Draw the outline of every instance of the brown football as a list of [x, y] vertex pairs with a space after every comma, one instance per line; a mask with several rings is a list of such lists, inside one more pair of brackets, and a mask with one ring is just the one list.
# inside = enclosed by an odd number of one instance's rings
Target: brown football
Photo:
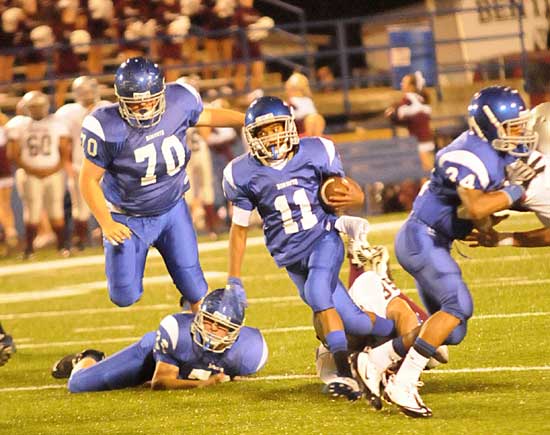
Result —
[[329, 200], [327, 199], [335, 193], [335, 188], [339, 187], [346, 188], [343, 186], [351, 184], [350, 182], [346, 177], [332, 176], [326, 179], [322, 184], [319, 190], [319, 196], [321, 201], [323, 205], [329, 209], [332, 209], [328, 204]]

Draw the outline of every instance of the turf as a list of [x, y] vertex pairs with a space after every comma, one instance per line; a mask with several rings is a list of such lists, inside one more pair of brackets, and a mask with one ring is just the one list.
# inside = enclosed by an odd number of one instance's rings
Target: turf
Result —
[[[157, 326], [163, 316], [177, 311], [178, 293], [168, 279], [146, 281], [144, 296], [138, 304], [126, 309], [117, 308], [108, 300], [102, 263], [60, 268], [51, 262], [46, 270], [0, 275], [0, 320], [16, 340], [18, 351], [5, 367], [0, 368], [0, 434], [108, 433], [211, 434], [385, 434], [389, 433], [424, 434], [550, 434], [550, 346], [548, 335], [550, 328], [550, 248], [524, 249], [513, 248], [477, 249], [459, 243], [454, 250], [474, 297], [475, 311], [465, 342], [451, 349], [451, 363], [424, 375], [421, 395], [434, 412], [433, 419], [420, 421], [405, 417], [388, 404], [379, 413], [369, 409], [366, 403], [333, 402], [321, 393], [322, 384], [315, 378], [314, 352], [317, 344], [311, 325], [311, 314], [284, 272], [277, 269], [264, 246], [250, 246], [245, 257], [244, 281], [250, 301], [246, 323], [263, 329], [271, 354], [266, 366], [253, 380], [223, 384], [203, 390], [154, 392], [144, 388], [89, 394], [69, 394], [62, 381], [53, 379], [49, 373], [54, 361], [65, 354], [93, 346], [111, 354]], [[221, 249], [201, 253], [203, 268], [210, 273], [209, 285], [213, 288], [223, 285], [227, 261], [227, 250]], [[529, 215], [513, 216], [501, 225], [502, 229], [524, 229], [538, 226], [536, 219]], [[398, 285], [416, 299], [413, 281], [394, 261], [392, 269]], [[161, 258], [148, 259], [146, 278], [167, 277]], [[396, 227], [373, 232], [370, 241], [391, 247]], [[28, 265], [58, 259], [54, 252], [46, 250]], [[376, 224], [404, 218], [399, 215], [372, 219]], [[0, 260], [0, 267], [21, 264], [17, 259]], [[97, 247], [77, 256], [102, 255]], [[342, 268], [342, 278], [347, 279], [347, 264]], [[262, 235], [256, 229], [250, 237]]]

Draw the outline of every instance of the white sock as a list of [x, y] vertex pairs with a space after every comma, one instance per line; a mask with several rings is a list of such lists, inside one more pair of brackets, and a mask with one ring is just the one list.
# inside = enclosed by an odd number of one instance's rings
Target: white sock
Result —
[[392, 344], [392, 340], [390, 340], [377, 347], [372, 349], [369, 353], [371, 359], [379, 370], [384, 370], [388, 368], [393, 362], [401, 360], [401, 358], [395, 351]]
[[417, 352], [414, 348], [410, 348], [401, 366], [396, 375], [395, 380], [397, 383], [408, 384], [416, 384], [429, 359], [423, 356]]

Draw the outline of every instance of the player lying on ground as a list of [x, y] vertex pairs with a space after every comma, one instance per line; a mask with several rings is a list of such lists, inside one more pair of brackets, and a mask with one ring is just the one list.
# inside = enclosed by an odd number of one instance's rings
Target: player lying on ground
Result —
[[140, 386], [149, 381], [152, 389], [186, 389], [207, 387], [240, 376], [256, 373], [265, 365], [268, 354], [266, 343], [259, 329], [243, 326], [246, 300], [244, 294], [236, 290], [217, 289], [208, 294], [204, 299], [197, 314], [179, 313], [165, 317], [156, 332], [146, 333], [141, 340], [105, 359], [103, 352], [89, 349], [78, 354], [67, 355], [54, 365], [52, 375], [57, 378], [69, 378], [68, 388], [72, 393], [111, 390]]
[[[348, 291], [342, 287], [338, 287], [334, 295], [335, 306], [343, 319], [350, 349], [353, 353], [351, 357], [356, 379], [360, 379], [360, 383], [366, 398], [374, 408], [381, 409], [380, 382], [386, 380], [382, 377], [372, 378], [372, 370], [368, 356], [363, 350], [385, 343], [401, 342], [395, 338], [406, 336], [408, 346], [399, 346], [400, 359], [402, 358], [418, 334], [421, 322], [427, 319], [427, 313], [401, 292], [389, 276], [389, 254], [385, 246], [377, 246], [363, 247], [362, 253], [358, 255], [356, 247], [352, 260], [356, 264], [361, 263], [367, 270], [358, 277]], [[317, 371], [322, 381], [328, 384], [337, 376], [333, 358], [325, 345], [321, 344], [317, 351]], [[382, 336], [374, 327], [370, 332], [368, 328], [362, 327], [365, 317], [374, 317], [372, 315], [394, 321], [395, 328]], [[441, 346], [429, 365], [430, 369], [441, 362], [445, 363], [449, 360], [447, 346]], [[316, 324], [316, 331], [320, 340], [324, 342], [321, 328]]]

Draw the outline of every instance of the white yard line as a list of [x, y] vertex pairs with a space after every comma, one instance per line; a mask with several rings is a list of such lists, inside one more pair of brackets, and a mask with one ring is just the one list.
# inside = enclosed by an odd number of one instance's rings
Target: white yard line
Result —
[[[0, 267], [0, 277], [3, 276], [21, 274], [29, 272], [46, 271], [63, 268], [64, 269], [85, 266], [100, 265], [104, 264], [104, 255], [92, 255], [94, 256], [78, 257], [60, 260], [53, 260], [41, 262], [32, 262], [28, 263], [11, 265]], [[199, 243], [199, 253], [210, 252], [220, 250], [226, 250], [228, 247], [228, 240]], [[398, 229], [402, 225], [403, 220], [389, 222], [375, 223], [371, 225], [371, 231], [385, 231]], [[266, 244], [263, 236], [258, 236], [247, 239], [247, 246], [257, 246]], [[147, 258], [160, 258], [160, 255], [156, 249], [152, 249]]]
[[[473, 368], [451, 369], [443, 369], [439, 368], [425, 372], [426, 375], [440, 375], [464, 373], [484, 373], [507, 372], [519, 372], [546, 371], [550, 370], [550, 366], [519, 366], [515, 367], [495, 367]], [[315, 379], [318, 377], [312, 374], [283, 374], [281, 375], [272, 375], [252, 377], [248, 377], [239, 378], [239, 381], [273, 381], [292, 380]], [[49, 385], [0, 388], [0, 393], [35, 391], [54, 389], [66, 389], [66, 384], [49, 384]]]
[[131, 330], [135, 329], [136, 325], [111, 325], [113, 326], [95, 327], [77, 328], [73, 329], [73, 332], [77, 333], [86, 332], [107, 331], [112, 330]]

